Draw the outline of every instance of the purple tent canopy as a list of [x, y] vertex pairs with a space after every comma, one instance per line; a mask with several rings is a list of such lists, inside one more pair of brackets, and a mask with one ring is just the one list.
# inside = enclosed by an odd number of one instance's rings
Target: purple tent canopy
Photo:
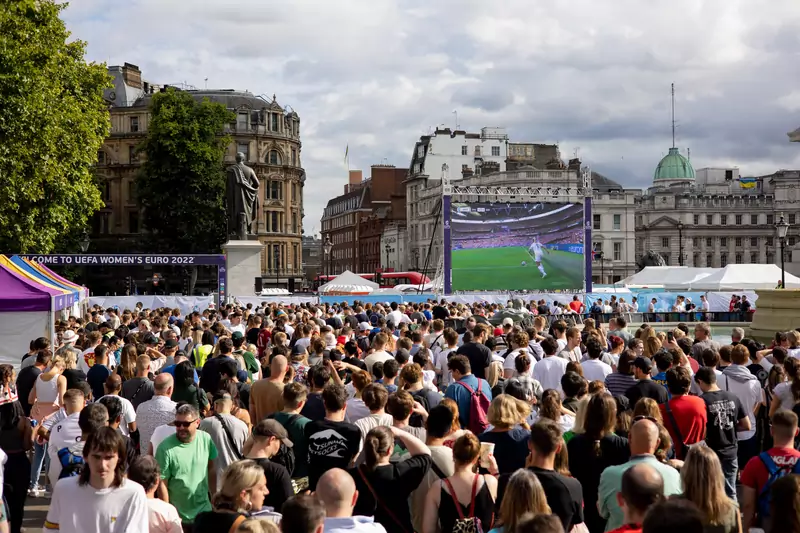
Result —
[[50, 311], [52, 307], [52, 296], [63, 296], [61, 292], [35, 283], [0, 265], [0, 311], [30, 312], [35, 311]]

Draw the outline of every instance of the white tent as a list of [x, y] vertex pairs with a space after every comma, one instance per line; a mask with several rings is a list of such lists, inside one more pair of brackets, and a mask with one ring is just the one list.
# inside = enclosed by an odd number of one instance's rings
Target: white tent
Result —
[[709, 274], [720, 269], [695, 267], [673, 266], [661, 266], [659, 267], [647, 267], [640, 271], [617, 283], [617, 286], [648, 288], [661, 288], [674, 283], [679, 283]]
[[[720, 269], [710, 275], [698, 280], [691, 284], [691, 289], [699, 291], [736, 291], [762, 289], [774, 289], [781, 278], [781, 269], [773, 264], [768, 265], [754, 264], [733, 264]], [[787, 288], [800, 288], [800, 278], [786, 272], [785, 276]]]
[[664, 282], [664, 288], [668, 290], [688, 290], [693, 289], [704, 279], [723, 270], [722, 268], [706, 267], [699, 267], [684, 269], [688, 271], [685, 275], [676, 277], [675, 275], [670, 276], [668, 281]]
[[324, 295], [364, 295], [369, 294], [379, 288], [379, 285], [360, 276], [349, 271], [346, 271], [341, 274], [329, 282], [319, 287], [318, 292]]

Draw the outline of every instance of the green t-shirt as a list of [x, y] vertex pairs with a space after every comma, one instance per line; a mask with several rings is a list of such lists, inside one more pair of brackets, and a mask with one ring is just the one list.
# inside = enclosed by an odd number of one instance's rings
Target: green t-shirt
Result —
[[189, 523], [193, 522], [198, 513], [213, 510], [208, 495], [209, 490], [208, 477], [209, 462], [217, 458], [217, 450], [210, 436], [206, 433], [198, 430], [192, 442], [188, 443], [183, 443], [174, 435], [169, 436], [160, 444], [156, 453], [156, 459], [161, 471], [161, 476], [166, 482], [170, 502], [177, 510], [182, 520]]
[[310, 423], [310, 419], [301, 415], [294, 415], [283, 412], [277, 412], [271, 416], [281, 424], [286, 430], [293, 445], [293, 450], [295, 458], [295, 469], [293, 473], [293, 478], [300, 478], [305, 477], [309, 474], [307, 470], [308, 462], [307, 443], [304, 432], [306, 424]]
[[251, 381], [253, 381], [253, 374], [257, 375], [260, 368], [260, 364], [253, 353], [248, 351], [241, 350], [233, 352], [237, 355], [242, 355], [246, 366], [245, 370], [246, 370]]

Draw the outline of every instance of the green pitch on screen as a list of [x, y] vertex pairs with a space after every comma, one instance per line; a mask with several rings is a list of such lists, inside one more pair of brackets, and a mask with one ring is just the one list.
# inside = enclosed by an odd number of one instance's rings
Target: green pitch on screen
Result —
[[[543, 279], [533, 258], [525, 247], [504, 247], [497, 248], [453, 250], [451, 260], [452, 277], [451, 282], [452, 290], [457, 291], [526, 290], [539, 290], [543, 291], [580, 289], [584, 286], [583, 255], [565, 251], [551, 250], [542, 254], [542, 264], [547, 274]], [[522, 261], [526, 261], [526, 266], [522, 266]]]

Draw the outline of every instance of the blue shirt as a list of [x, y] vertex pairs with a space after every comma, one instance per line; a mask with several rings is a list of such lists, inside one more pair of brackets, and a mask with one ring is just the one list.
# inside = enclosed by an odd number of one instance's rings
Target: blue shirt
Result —
[[[174, 372], [176, 366], [178, 366], [174, 364], [165, 367], [161, 369], [161, 373], [167, 373], [173, 376], [174, 378]], [[199, 383], [199, 378], [197, 374], [196, 370], [193, 370], [194, 378], [194, 383], [197, 384]]]
[[428, 321], [431, 321], [433, 318], [431, 311], [427, 310], [423, 310], [423, 314]]
[[[449, 385], [445, 392], [445, 397], [452, 399], [457, 403], [459, 411], [459, 420], [462, 428], [468, 427], [469, 423], [471, 396], [470, 392], [463, 386], [458, 383], [462, 382], [467, 385], [475, 392], [478, 387], [478, 378], [472, 374], [462, 377], [460, 381]], [[481, 379], [480, 384], [481, 390], [488, 400], [492, 400], [491, 388], [486, 380]]]

